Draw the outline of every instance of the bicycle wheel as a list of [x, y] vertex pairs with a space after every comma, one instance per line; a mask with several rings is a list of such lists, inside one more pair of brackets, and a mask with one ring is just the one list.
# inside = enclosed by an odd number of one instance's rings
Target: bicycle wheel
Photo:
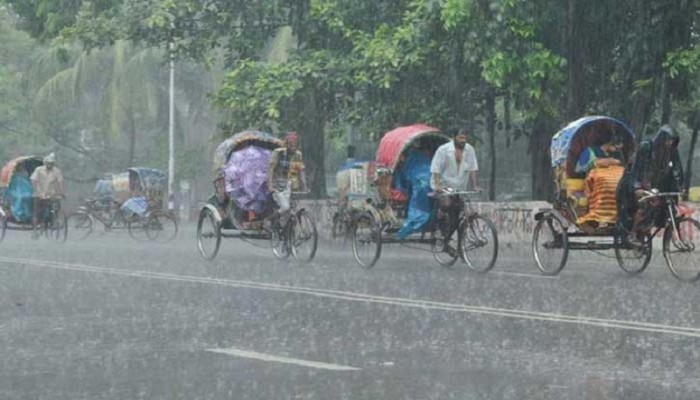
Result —
[[535, 260], [538, 268], [545, 275], [556, 275], [562, 270], [566, 263], [569, 249], [568, 244], [568, 235], [563, 223], [556, 217], [552, 215], [546, 215], [539, 220], [534, 229], [532, 246]]
[[164, 242], [168, 242], [173, 240], [176, 238], [178, 231], [178, 225], [174, 216], [170, 213], [162, 211], [154, 211], [147, 217], [145, 228], [148, 239], [153, 241]]
[[68, 218], [68, 225], [73, 233], [72, 236], [74, 236], [80, 240], [84, 240], [93, 233], [94, 226], [95, 222], [93, 217], [89, 213], [80, 211], [72, 214]]
[[468, 218], [463, 224], [460, 236], [461, 240], [460, 244], [462, 256], [468, 267], [475, 272], [484, 273], [492, 269], [495, 265], [497, 259], [499, 247], [498, 239], [496, 229], [490, 220], [480, 215], [476, 215]]
[[663, 239], [663, 254], [668, 267], [673, 275], [678, 279], [685, 282], [694, 282], [700, 279], [700, 254], [698, 254], [698, 247], [700, 240], [700, 222], [692, 218], [684, 217], [676, 219], [677, 233], [670, 225], [666, 227]]
[[635, 275], [644, 271], [648, 266], [652, 257], [652, 239], [651, 235], [646, 235], [643, 239], [640, 245], [631, 244], [627, 242], [622, 234], [617, 234], [614, 240], [615, 254], [619, 267], [628, 274]]
[[318, 237], [316, 225], [314, 221], [310, 216], [307, 211], [303, 210], [296, 213], [295, 219], [290, 219], [292, 226], [290, 230], [291, 234], [289, 237], [292, 253], [298, 262], [310, 262], [314, 259], [317, 249], [318, 241]]
[[148, 239], [148, 236], [146, 230], [146, 220], [134, 214], [126, 218], [126, 223], [128, 232], [131, 237], [136, 240], [140, 241], [144, 241]]
[[371, 213], [365, 213], [360, 215], [354, 223], [352, 236], [353, 240], [353, 252], [355, 259], [360, 266], [368, 269], [374, 266], [380, 257], [382, 246], [382, 241], [381, 228]]
[[54, 214], [50, 224], [50, 237], [55, 240], [60, 242], [64, 242], [67, 240], [68, 232], [68, 227], [67, 218], [64, 212], [59, 210]]
[[287, 237], [291, 234], [289, 230], [290, 224], [285, 224], [285, 228], [279, 227], [278, 223], [273, 225], [271, 229], [270, 242], [272, 252], [274, 256], [278, 259], [282, 260], [286, 259], [290, 256], [291, 252], [288, 245]]
[[213, 260], [218, 253], [221, 241], [221, 227], [211, 210], [205, 208], [200, 211], [197, 226], [197, 244], [200, 255], [207, 260]]
[[458, 230], [454, 232], [449, 239], [446, 239], [441, 229], [437, 228], [431, 234], [431, 249], [434, 259], [442, 266], [448, 268], [453, 266], [459, 258], [459, 238], [455, 238], [459, 235]]

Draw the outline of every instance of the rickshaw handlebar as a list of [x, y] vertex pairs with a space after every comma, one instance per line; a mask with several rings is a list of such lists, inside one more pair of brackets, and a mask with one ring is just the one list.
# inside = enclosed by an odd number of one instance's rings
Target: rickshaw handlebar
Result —
[[645, 196], [640, 199], [639, 202], [642, 202], [647, 201], [654, 198], [660, 198], [679, 197], [683, 195], [683, 193], [681, 192], [661, 192], [655, 191], [651, 190], [653, 191], [644, 191]]
[[461, 196], [465, 196], [479, 194], [484, 193], [481, 191], [441, 191], [439, 192], [431, 192], [429, 196], [438, 197]]

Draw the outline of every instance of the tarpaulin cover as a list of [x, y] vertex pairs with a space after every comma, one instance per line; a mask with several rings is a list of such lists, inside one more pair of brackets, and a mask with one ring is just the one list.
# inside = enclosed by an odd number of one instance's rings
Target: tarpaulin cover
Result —
[[370, 181], [375, 172], [375, 162], [351, 160], [344, 163], [339, 169], [336, 175], [336, 188], [339, 192], [344, 191], [346, 196], [351, 197], [359, 197], [364, 198], [370, 193]]
[[449, 141], [448, 137], [440, 132], [437, 128], [422, 124], [417, 124], [413, 125], [400, 127], [386, 133], [381, 140], [376, 155], [377, 165], [389, 168], [393, 171], [400, 159], [402, 152], [411, 145], [411, 143], [419, 138], [430, 136], [436, 136], [441, 138], [445, 142]]
[[226, 187], [226, 191], [241, 209], [258, 213], [262, 212], [265, 208], [268, 196], [267, 181], [267, 174], [272, 151], [255, 145], [251, 145], [240, 150], [234, 151], [225, 167], [224, 174]]
[[428, 223], [431, 216], [431, 212], [429, 194], [431, 190], [430, 185], [430, 179], [431, 175], [430, 171], [431, 159], [424, 151], [415, 150], [411, 150], [407, 156], [399, 171], [394, 174], [394, 187], [401, 191], [409, 196], [408, 215], [397, 235], [398, 239], [403, 239], [412, 233], [422, 230]]
[[222, 142], [216, 149], [214, 155], [214, 171], [218, 173], [224, 170], [233, 152], [249, 145], [254, 145], [261, 148], [272, 150], [283, 145], [283, 141], [268, 133], [252, 130], [248, 130], [236, 134]]
[[22, 156], [14, 159], [5, 164], [0, 173], [0, 187], [6, 188], [10, 183], [12, 177], [18, 165], [22, 164], [26, 164], [28, 166], [27, 171], [30, 176], [33, 173], [34, 169], [43, 164], [43, 160], [41, 158], [34, 156]]
[[635, 137], [631, 129], [624, 123], [616, 119], [604, 116], [586, 116], [570, 123], [556, 134], [552, 138], [550, 151], [552, 167], [558, 167], [566, 162], [567, 171], [570, 175], [574, 175], [573, 167], [578, 160], [578, 156], [584, 148], [591, 146], [598, 146], [603, 144], [614, 134], [622, 135], [624, 139], [624, 146], [623, 151], [627, 160], [634, 151], [635, 143]]
[[27, 222], [32, 219], [33, 211], [33, 189], [28, 175], [15, 174], [11, 180], [10, 184], [5, 193], [6, 198], [10, 201], [12, 214], [17, 221], [22, 222]]
[[131, 213], [135, 214], [141, 217], [145, 216], [148, 210], [148, 203], [147, 198], [143, 196], [135, 197], [129, 199], [122, 205], [121, 209], [128, 214]]

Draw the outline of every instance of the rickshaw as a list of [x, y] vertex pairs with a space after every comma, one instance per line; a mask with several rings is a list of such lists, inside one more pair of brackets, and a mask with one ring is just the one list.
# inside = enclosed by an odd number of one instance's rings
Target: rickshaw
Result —
[[[22, 231], [34, 231], [33, 219], [34, 207], [33, 189], [30, 180], [31, 176], [35, 169], [43, 164], [43, 160], [35, 156], [24, 156], [13, 159], [6, 164], [0, 172], [0, 242], [5, 238], [7, 230]], [[45, 236], [60, 241], [65, 241], [67, 237], [68, 226], [65, 215], [61, 207], [60, 199], [50, 199], [49, 205], [40, 219], [40, 229]]]
[[336, 174], [336, 181], [338, 193], [338, 198], [334, 201], [328, 200], [327, 205], [329, 212], [329, 218], [332, 222], [331, 229], [331, 239], [343, 238], [344, 242], [350, 239], [353, 223], [359, 213], [363, 211], [366, 198], [370, 191], [370, 181], [375, 175], [375, 168], [376, 164], [372, 161], [358, 161], [354, 160], [349, 162], [344, 163]]
[[[647, 235], [636, 244], [629, 240], [627, 231], [620, 222], [619, 216], [615, 214], [616, 221], [590, 226], [583, 217], [589, 212], [589, 204], [594, 201], [596, 196], [591, 175], [578, 172], [575, 167], [582, 152], [586, 149], [604, 144], [616, 135], [624, 140], [621, 151], [622, 161], [621, 169], [630, 162], [636, 149], [635, 135], [627, 125], [616, 119], [604, 116], [587, 116], [572, 122], [553, 136], [551, 147], [551, 160], [555, 183], [555, 192], [551, 209], [541, 210], [535, 214], [536, 223], [533, 233], [532, 248], [537, 267], [544, 275], [556, 275], [565, 267], [569, 251], [584, 250], [599, 252], [612, 250], [620, 268], [630, 275], [640, 274], [648, 267], [652, 256], [652, 239], [663, 229], [663, 254], [668, 266], [678, 279], [690, 281], [700, 279], [700, 273], [695, 272], [690, 276], [684, 276], [682, 265], [698, 265], [698, 260], [693, 257], [695, 249], [694, 241], [700, 236], [700, 223], [690, 218], [679, 216], [679, 207], [677, 200], [681, 193], [661, 193], [655, 189], [648, 192], [641, 201], [660, 199], [660, 210], [665, 213], [663, 227]], [[617, 199], [613, 196], [610, 201], [617, 211]]]
[[125, 214], [120, 207], [130, 196], [129, 172], [111, 174], [110, 179], [99, 179], [90, 197], [83, 199], [77, 210], [68, 216], [68, 223], [72, 232], [72, 236], [80, 239], [84, 239], [91, 235], [100, 222], [105, 231], [128, 230], [128, 221]]
[[273, 150], [284, 145], [282, 141], [267, 133], [251, 130], [247, 130], [236, 134], [222, 142], [214, 152], [214, 193], [200, 209], [197, 227], [197, 244], [200, 255], [207, 260], [213, 260], [218, 253], [222, 238], [237, 238], [255, 246], [255, 241], [268, 241], [274, 256], [279, 259], [285, 259], [292, 256], [300, 262], [311, 262], [315, 256], [318, 240], [318, 235], [315, 223], [308, 211], [298, 205], [296, 197], [302, 194], [291, 192], [290, 188], [285, 192], [290, 200], [290, 212], [284, 216], [278, 214], [267, 188], [267, 175], [270, 157]]
[[[477, 213], [471, 205], [469, 197], [478, 192], [456, 191], [452, 190], [446, 193], [430, 193], [433, 213], [426, 228], [421, 232], [399, 239], [396, 235], [408, 214], [408, 198], [394, 186], [394, 179], [403, 166], [403, 161], [414, 144], [420, 143], [420, 151], [427, 152], [431, 159], [438, 147], [450, 141], [448, 137], [435, 128], [421, 124], [396, 128], [382, 136], [376, 155], [376, 172], [373, 182], [373, 196], [366, 199], [363, 212], [357, 217], [352, 226], [352, 243], [355, 260], [362, 268], [372, 268], [380, 258], [383, 244], [397, 244], [422, 250], [429, 246], [434, 258], [441, 266], [452, 267], [460, 257], [470, 269], [479, 272], [486, 272], [494, 266], [498, 251], [498, 240], [496, 230], [489, 219]], [[451, 220], [447, 212], [436, 204], [448, 197], [463, 202], [463, 210]]]
[[120, 208], [127, 222], [127, 228], [131, 237], [137, 240], [147, 239], [153, 241], [170, 241], [176, 238], [178, 231], [178, 224], [177, 219], [173, 213], [164, 209], [164, 199], [166, 195], [167, 177], [165, 173], [158, 169], [142, 167], [127, 168], [130, 198], [124, 202]]

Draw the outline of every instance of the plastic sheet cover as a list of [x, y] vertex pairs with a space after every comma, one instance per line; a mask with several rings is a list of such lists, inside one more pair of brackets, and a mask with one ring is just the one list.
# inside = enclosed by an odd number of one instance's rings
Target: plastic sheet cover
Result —
[[241, 209], [258, 213], [262, 212], [265, 208], [268, 199], [267, 180], [267, 173], [272, 151], [256, 146], [250, 146], [234, 152], [233, 152], [225, 168], [225, 175], [226, 191]]

